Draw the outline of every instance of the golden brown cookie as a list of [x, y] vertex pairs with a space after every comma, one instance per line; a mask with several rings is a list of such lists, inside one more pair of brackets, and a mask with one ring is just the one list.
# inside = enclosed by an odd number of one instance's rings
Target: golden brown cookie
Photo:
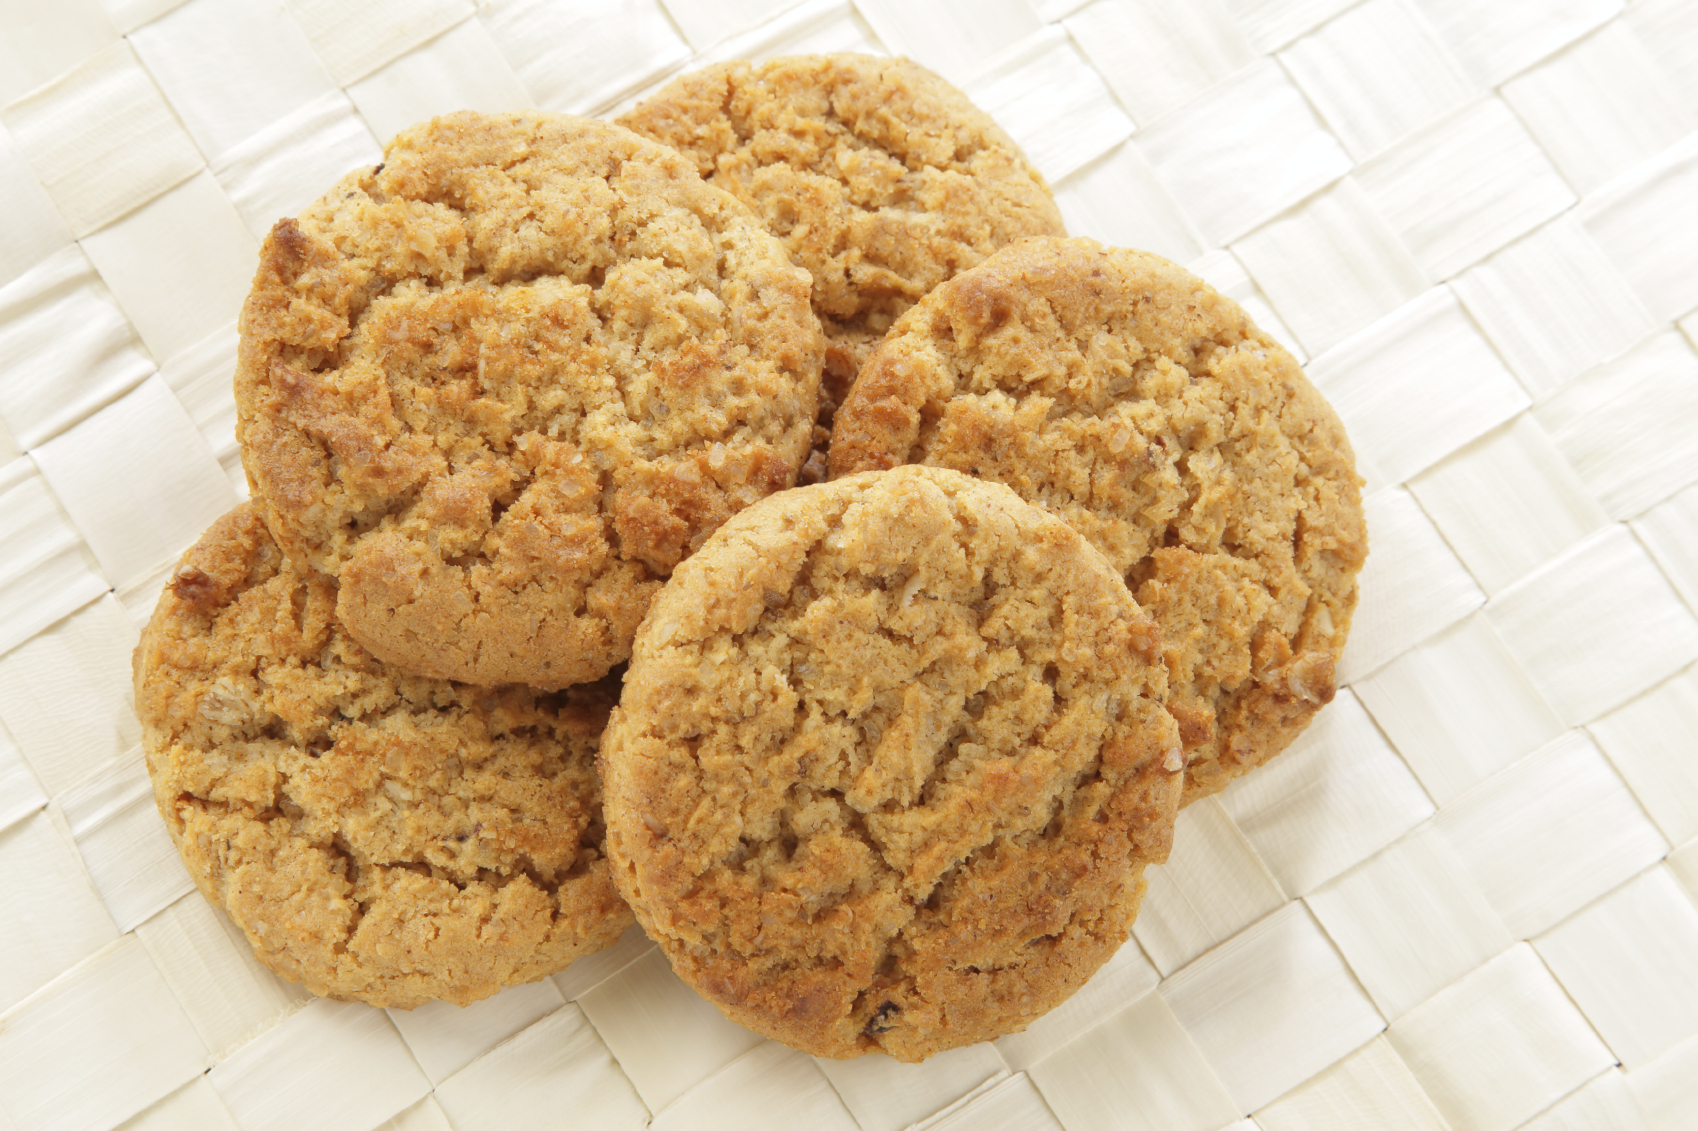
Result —
[[1176, 723], [1160, 706], [1166, 680], [1155, 627], [1100, 556], [1072, 529], [1001, 487], [942, 470], [906, 467], [782, 492], [742, 512], [676, 571], [639, 632], [624, 691], [601, 747], [610, 854], [620, 888], [681, 977], [735, 1021], [817, 1055], [846, 1058], [877, 1050], [908, 1061], [1019, 1029], [1072, 993], [1125, 941], [1144, 887], [1143, 866], [1167, 858], [1182, 776]]
[[298, 219], [280, 221], [265, 241], [253, 289], [243, 309], [236, 387], [239, 439], [253, 492], [288, 557], [341, 578], [340, 616], [353, 636], [380, 658], [424, 674], [488, 685], [518, 681], [552, 689], [599, 678], [624, 658], [649, 599], [674, 566], [732, 512], [794, 481], [810, 445], [824, 341], [808, 305], [809, 279], [741, 204], [702, 181], [683, 157], [615, 126], [545, 112], [489, 116], [462, 112], [401, 133], [378, 166], [351, 175]]
[[1020, 237], [1066, 233], [1044, 180], [1009, 137], [952, 85], [909, 59], [837, 54], [719, 64], [682, 76], [620, 118], [620, 123], [690, 155], [704, 176], [748, 204], [814, 278], [813, 303], [829, 338], [825, 397], [829, 407], [838, 403], [868, 353], [899, 314], [944, 280]]
[[1288, 352], [1255, 327], [1235, 303], [1166, 259], [1080, 240], [1024, 241], [941, 286], [905, 316], [870, 359], [838, 414], [829, 458], [833, 476], [913, 462], [948, 467], [1005, 484], [1071, 523], [1103, 553], [1161, 627], [1169, 675], [1169, 708], [1180, 724], [1189, 756], [1186, 801], [1210, 794], [1286, 747], [1335, 691], [1335, 669], [1357, 598], [1356, 577], [1366, 555], [1366, 536], [1352, 451], [1340, 422]]
[[601, 849], [602, 823], [594, 758], [618, 688], [611, 680], [557, 694], [515, 687], [487, 689], [402, 674], [375, 660], [336, 624], [334, 584], [284, 561], [254, 509], [246, 503], [216, 522], [182, 560], [135, 652], [136, 702], [156, 801], [183, 859], [203, 892], [242, 928], [264, 965], [322, 995], [408, 1009], [435, 998], [465, 1005], [512, 984], [536, 980], [612, 943], [631, 922]]

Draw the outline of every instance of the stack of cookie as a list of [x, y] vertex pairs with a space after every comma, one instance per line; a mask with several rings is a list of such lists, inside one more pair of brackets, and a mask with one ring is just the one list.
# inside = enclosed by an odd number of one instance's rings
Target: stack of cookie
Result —
[[680, 79], [612, 125], [550, 114], [448, 116], [412, 130], [267, 240], [241, 325], [237, 426], [254, 501], [222, 519], [184, 559], [136, 653], [137, 701], [159, 808], [203, 892], [230, 912], [266, 964], [322, 994], [408, 1008], [433, 997], [465, 1004], [609, 944], [636, 916], [685, 980], [737, 1021], [819, 1055], [921, 1057], [1020, 1028], [1079, 987], [1126, 940], [1149, 865], [1167, 858], [1176, 810], [1279, 752], [1330, 696], [1365, 548], [1357, 481], [1342, 428], [1288, 354], [1204, 283], [1156, 257], [1066, 239], [1047, 187], [1005, 135], [949, 85], [908, 62], [844, 56], [717, 66]]

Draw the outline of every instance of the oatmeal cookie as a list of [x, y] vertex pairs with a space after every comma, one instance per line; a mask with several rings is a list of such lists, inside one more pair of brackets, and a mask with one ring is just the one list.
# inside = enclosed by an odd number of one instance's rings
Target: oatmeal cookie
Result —
[[1027, 240], [941, 286], [905, 316], [869, 360], [837, 418], [829, 459], [833, 476], [909, 463], [944, 466], [1002, 483], [1068, 521], [1101, 551], [1161, 627], [1169, 675], [1169, 708], [1179, 722], [1189, 756], [1185, 800], [1208, 795], [1283, 749], [1335, 693], [1335, 669], [1357, 598], [1356, 578], [1366, 554], [1366, 535], [1351, 447], [1336, 416], [1287, 351], [1255, 327], [1237, 304], [1161, 257], [1080, 240]]
[[599, 789], [594, 763], [602, 729], [618, 693], [613, 680], [552, 694], [521, 687], [482, 688], [402, 674], [372, 658], [335, 623], [335, 588], [328, 578], [286, 563], [254, 509], [246, 503], [215, 523], [182, 560], [135, 652], [136, 701], [156, 802], [200, 890], [239, 924], [265, 966], [321, 995], [407, 1009], [436, 998], [464, 1005], [516, 983], [534, 981], [612, 943], [631, 922], [603, 856]]
[[703, 175], [750, 206], [814, 278], [813, 303], [829, 338], [825, 397], [827, 420], [870, 350], [898, 315], [941, 282], [1022, 236], [1066, 234], [1045, 181], [1010, 138], [950, 83], [908, 59], [839, 54], [717, 64], [683, 76], [618, 119], [622, 124], [690, 155]]
[[681, 977], [737, 1022], [819, 1056], [850, 1057], [877, 1050], [908, 1061], [1019, 1029], [1070, 995], [1125, 942], [1144, 887], [1143, 866], [1167, 858], [1182, 779], [1177, 726], [1161, 705], [1165, 682], [1157, 629], [1101, 557], [1071, 528], [1000, 487], [947, 471], [911, 466], [782, 492], [737, 515], [675, 573], [645, 622], [601, 751], [610, 856], [620, 888]]
[[703, 182], [687, 159], [615, 126], [555, 114], [461, 115], [442, 117], [399, 135], [378, 166], [351, 175], [298, 219], [280, 221], [264, 242], [255, 283], [243, 309], [236, 386], [239, 438], [252, 491], [287, 556], [339, 578], [341, 621], [376, 657], [426, 675], [488, 685], [519, 681], [550, 689], [597, 679], [623, 660], [648, 601], [674, 566], [732, 512], [794, 481], [810, 447], [824, 339], [808, 304], [809, 280], [743, 205]]

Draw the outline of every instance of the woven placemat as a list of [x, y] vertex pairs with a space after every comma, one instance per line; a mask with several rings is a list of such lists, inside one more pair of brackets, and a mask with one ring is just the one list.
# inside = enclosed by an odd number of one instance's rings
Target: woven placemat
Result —
[[[0, 0], [0, 876], [0, 1131], [625, 1128], [1362, 1129], [1693, 1131], [1698, 1119], [1698, 378], [1698, 3], [1676, 0], [488, 0]], [[1128, 945], [1076, 998], [1023, 1033], [905, 1067], [882, 1058], [821, 1062], [735, 1027], [683, 986], [640, 932], [557, 976], [469, 1007], [392, 1012], [310, 998], [255, 964], [235, 929], [194, 891], [154, 811], [131, 701], [128, 657], [177, 554], [246, 491], [232, 434], [234, 323], [262, 235], [415, 120], [460, 107], [610, 113], [701, 61], [837, 49], [910, 55], [959, 84], [1018, 139], [1052, 183], [1072, 232], [1158, 252], [1198, 270], [1294, 349], [1348, 424], [1365, 473], [1372, 551], [1339, 696], [1293, 749], [1252, 777], [1186, 811]]]

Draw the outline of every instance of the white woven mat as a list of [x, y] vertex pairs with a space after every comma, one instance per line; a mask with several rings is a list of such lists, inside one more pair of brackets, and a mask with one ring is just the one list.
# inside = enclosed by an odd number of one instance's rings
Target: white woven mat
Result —
[[[0, 0], [0, 1130], [699, 1128], [1373, 1129], [1693, 1131], [1698, 1122], [1698, 407], [1698, 3], [1688, 0], [152, 0]], [[233, 322], [266, 227], [302, 207], [406, 124], [457, 107], [609, 112], [700, 60], [844, 49], [910, 54], [960, 84], [1016, 137], [1052, 181], [1072, 230], [1192, 264], [1295, 349], [1348, 424], [1367, 477], [1372, 550], [1340, 695], [1298, 745], [1262, 772], [1186, 812], [1128, 946], [1078, 997], [1022, 1034], [908, 1065], [817, 1061], [736, 1028], [683, 987], [640, 933], [548, 980], [471, 1007], [388, 1012], [312, 999], [255, 965], [232, 927], [193, 891], [153, 809], [130, 700], [128, 657], [174, 557], [244, 492], [232, 431]]]

